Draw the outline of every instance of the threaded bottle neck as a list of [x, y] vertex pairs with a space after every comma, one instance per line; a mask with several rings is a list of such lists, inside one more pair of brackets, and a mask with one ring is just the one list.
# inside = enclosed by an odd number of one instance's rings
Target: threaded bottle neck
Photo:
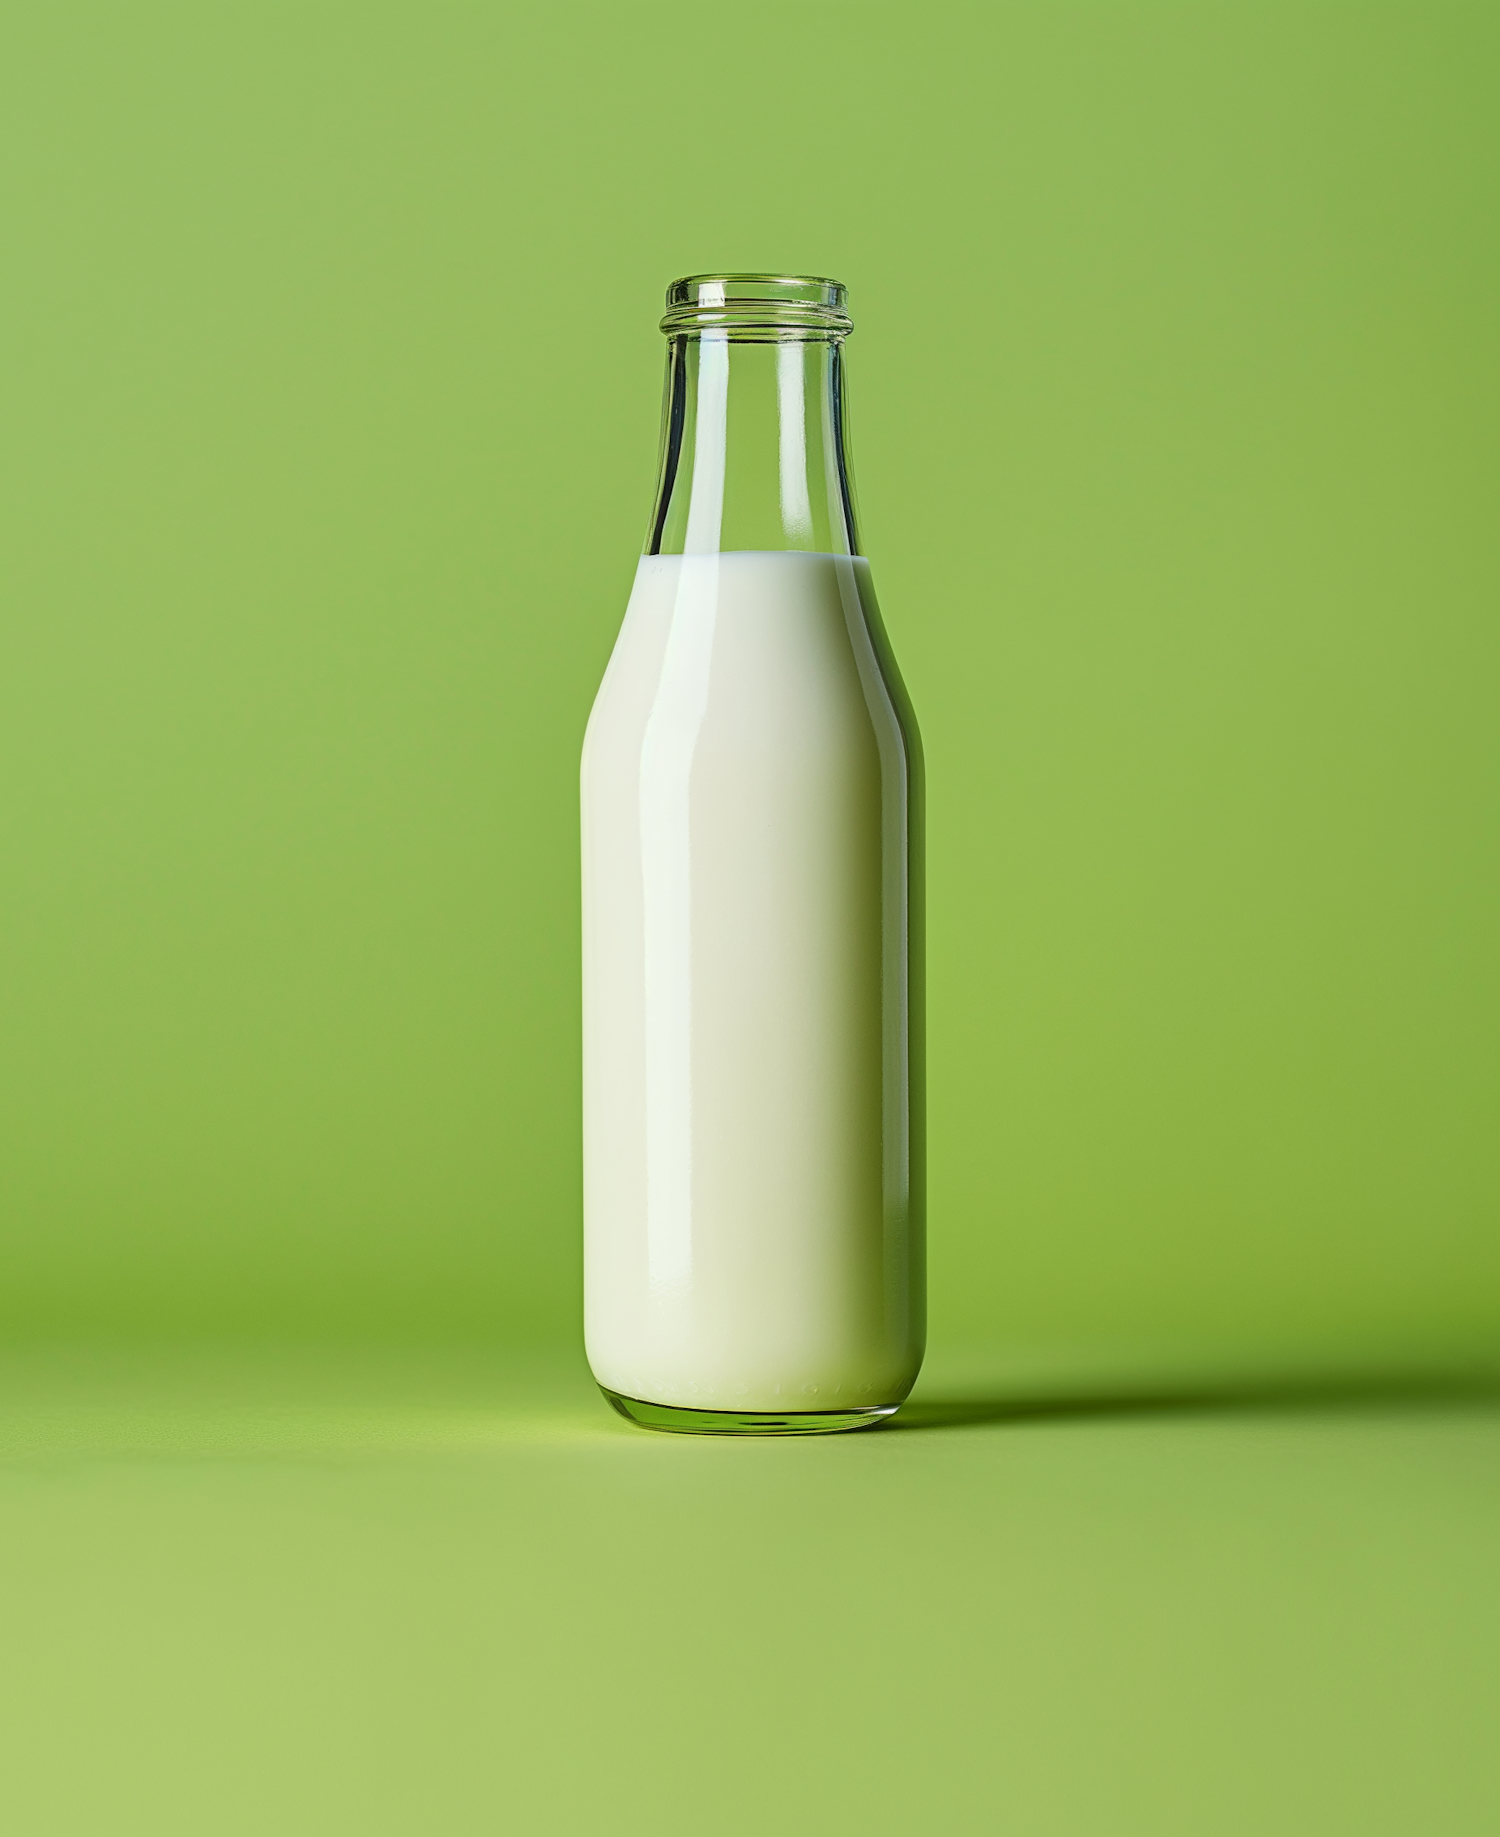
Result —
[[662, 328], [669, 340], [657, 498], [646, 546], [652, 554], [798, 550], [846, 555], [859, 553], [848, 449], [843, 343], [852, 329], [843, 285], [828, 278], [760, 274], [686, 276], [670, 285]]
[[668, 337], [718, 335], [739, 342], [790, 342], [843, 339], [853, 328], [846, 311], [847, 291], [841, 283], [824, 277], [747, 274], [692, 275], [674, 281], [668, 289], [661, 329]]

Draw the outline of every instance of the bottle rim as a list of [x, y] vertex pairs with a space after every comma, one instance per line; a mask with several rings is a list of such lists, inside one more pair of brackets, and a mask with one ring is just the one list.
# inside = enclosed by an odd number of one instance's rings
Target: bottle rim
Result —
[[672, 281], [666, 292], [666, 310], [659, 327], [666, 336], [700, 337], [705, 333], [745, 339], [842, 339], [852, 331], [845, 285], [828, 277], [779, 275], [771, 273], [694, 274]]

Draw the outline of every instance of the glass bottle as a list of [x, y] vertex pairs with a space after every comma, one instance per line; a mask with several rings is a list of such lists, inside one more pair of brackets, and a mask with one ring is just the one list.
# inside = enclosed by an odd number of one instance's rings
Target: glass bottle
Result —
[[631, 598], [587, 728], [582, 767], [586, 1347], [594, 1376], [615, 1409], [648, 1428], [779, 1434], [855, 1428], [894, 1414], [921, 1363], [925, 1324], [921, 1075], [921, 770], [918, 732], [887, 645], [856, 529], [844, 388], [845, 288], [825, 278], [733, 274], [688, 276], [669, 287], [662, 329], [669, 338], [658, 491]]

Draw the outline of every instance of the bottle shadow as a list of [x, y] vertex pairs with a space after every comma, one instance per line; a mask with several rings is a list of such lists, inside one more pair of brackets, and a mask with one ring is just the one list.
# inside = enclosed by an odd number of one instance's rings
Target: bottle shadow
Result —
[[876, 1431], [883, 1434], [916, 1430], [1142, 1417], [1367, 1410], [1482, 1409], [1500, 1407], [1500, 1368], [1488, 1367], [1455, 1370], [1375, 1369], [1338, 1373], [1284, 1374], [1051, 1394], [992, 1393], [913, 1398]]

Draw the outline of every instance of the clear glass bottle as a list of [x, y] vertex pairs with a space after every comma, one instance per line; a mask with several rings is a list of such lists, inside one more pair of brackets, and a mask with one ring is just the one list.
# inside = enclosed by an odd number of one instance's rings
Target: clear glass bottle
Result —
[[814, 277], [698, 275], [672, 283], [662, 328], [669, 340], [658, 490], [645, 552], [589, 724], [582, 761], [586, 1348], [594, 1375], [614, 1408], [643, 1426], [699, 1432], [783, 1434], [859, 1427], [893, 1414], [916, 1378], [924, 1342], [920, 744], [859, 548], [849, 468], [843, 345], [851, 329], [842, 285]]

